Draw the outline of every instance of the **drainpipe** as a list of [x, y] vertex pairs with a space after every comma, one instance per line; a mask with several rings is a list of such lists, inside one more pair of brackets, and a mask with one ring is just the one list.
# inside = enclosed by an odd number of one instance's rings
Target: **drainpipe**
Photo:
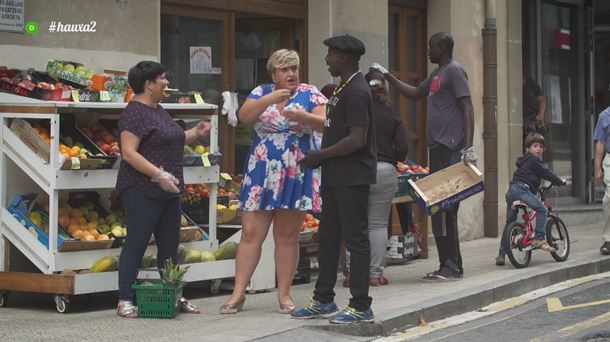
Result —
[[484, 152], [484, 166], [485, 188], [483, 205], [484, 207], [484, 237], [498, 237], [498, 145], [497, 122], [497, 36], [495, 2], [495, 0], [485, 0], [485, 26], [482, 30], [483, 46], [483, 95], [484, 125], [483, 130]]

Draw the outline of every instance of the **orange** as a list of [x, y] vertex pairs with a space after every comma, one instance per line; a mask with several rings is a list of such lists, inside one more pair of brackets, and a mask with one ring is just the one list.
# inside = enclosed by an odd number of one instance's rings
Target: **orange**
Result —
[[84, 217], [80, 216], [81, 217], [76, 217], [76, 219], [79, 225], [85, 225], [87, 224], [87, 220]]
[[109, 236], [105, 234], [100, 234], [97, 238], [97, 240], [109, 240]]
[[72, 212], [72, 217], [74, 218], [81, 217], [83, 216], [81, 210], [77, 208], [78, 209], [73, 209]]
[[74, 147], [70, 148], [69, 152], [68, 152], [71, 157], [75, 157], [79, 155], [80, 153], [80, 148], [77, 146], [72, 146]]
[[98, 229], [91, 229], [87, 231], [95, 238], [99, 237], [100, 233], [96, 230]]
[[84, 235], [85, 231], [79, 229], [75, 229], [72, 233], [72, 236], [76, 238], [80, 238]]
[[94, 241], [95, 239], [95, 237], [88, 232], [85, 231], [82, 235], [81, 238], [82, 240], [87, 241]]
[[88, 223], [87, 224], [87, 230], [96, 230], [97, 232], [97, 223], [95, 222], [90, 222]]
[[69, 226], [70, 222], [69, 218], [68, 217], [64, 215], [60, 215], [58, 219], [58, 223], [61, 227], [66, 228]]
[[80, 230], [80, 226], [76, 224], [70, 224], [68, 227], [68, 231], [73, 235], [76, 230]]

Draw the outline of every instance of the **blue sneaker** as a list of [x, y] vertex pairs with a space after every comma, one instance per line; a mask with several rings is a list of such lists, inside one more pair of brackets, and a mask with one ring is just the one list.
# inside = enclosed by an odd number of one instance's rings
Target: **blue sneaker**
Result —
[[329, 321], [332, 323], [342, 324], [349, 323], [357, 323], [355, 322], [369, 323], [374, 321], [374, 315], [371, 307], [364, 311], [359, 311], [355, 309], [348, 306], [347, 307], [331, 317], [330, 317]]
[[325, 318], [329, 317], [338, 311], [338, 308], [334, 302], [332, 302], [325, 304], [318, 301], [311, 297], [308, 303], [304, 308], [299, 308], [292, 312], [291, 316], [294, 318], [302, 319]]

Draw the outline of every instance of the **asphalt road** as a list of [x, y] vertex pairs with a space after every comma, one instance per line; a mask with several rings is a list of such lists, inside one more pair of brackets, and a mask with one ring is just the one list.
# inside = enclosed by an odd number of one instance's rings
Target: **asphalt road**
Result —
[[523, 305], [489, 316], [458, 325], [441, 329], [414, 339], [403, 339], [410, 341], [525, 341], [535, 342], [552, 341], [582, 341], [593, 342], [610, 341], [610, 279], [607, 278], [599, 281], [574, 287], [574, 288], [545, 296]]

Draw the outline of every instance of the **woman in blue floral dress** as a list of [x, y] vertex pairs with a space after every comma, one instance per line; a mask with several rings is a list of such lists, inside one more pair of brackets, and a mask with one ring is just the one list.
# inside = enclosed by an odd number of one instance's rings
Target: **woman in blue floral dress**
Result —
[[246, 160], [239, 205], [242, 212], [242, 234], [237, 253], [234, 292], [220, 310], [221, 314], [235, 313], [243, 309], [246, 288], [261, 256], [262, 245], [272, 222], [275, 247], [275, 260], [278, 289], [279, 313], [291, 313], [295, 307], [290, 294], [290, 288], [299, 258], [299, 232], [308, 210], [319, 212], [321, 207], [320, 186], [320, 169], [301, 170], [297, 164], [304, 156], [305, 151], [319, 148], [319, 139], [314, 138], [313, 130], [322, 132], [327, 99], [313, 86], [299, 83], [299, 56], [294, 50], [280, 49], [270, 56], [267, 67], [275, 84], [260, 85], [253, 90], [239, 111], [240, 122], [252, 124], [256, 134]]

